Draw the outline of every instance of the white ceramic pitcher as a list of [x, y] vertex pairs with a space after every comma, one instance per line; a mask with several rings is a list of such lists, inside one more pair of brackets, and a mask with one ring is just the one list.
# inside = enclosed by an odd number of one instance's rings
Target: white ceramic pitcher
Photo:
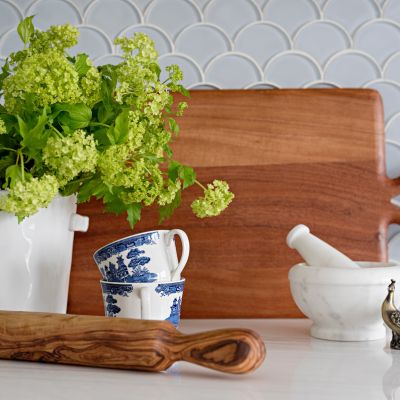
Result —
[[63, 197], [57, 196], [48, 207], [25, 219], [19, 225], [16, 216], [0, 211], [0, 310], [35, 311], [62, 313], [66, 313], [73, 243], [74, 231], [86, 231], [88, 227], [88, 218], [76, 214], [76, 196]]

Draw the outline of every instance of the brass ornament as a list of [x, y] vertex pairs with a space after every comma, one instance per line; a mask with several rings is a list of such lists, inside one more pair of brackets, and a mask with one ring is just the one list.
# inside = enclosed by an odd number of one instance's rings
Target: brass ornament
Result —
[[395, 280], [392, 279], [390, 284], [388, 287], [388, 293], [382, 305], [381, 312], [382, 310], [382, 316], [385, 323], [392, 331], [392, 339], [390, 345], [392, 349], [400, 350], [400, 311], [395, 307], [394, 302]]

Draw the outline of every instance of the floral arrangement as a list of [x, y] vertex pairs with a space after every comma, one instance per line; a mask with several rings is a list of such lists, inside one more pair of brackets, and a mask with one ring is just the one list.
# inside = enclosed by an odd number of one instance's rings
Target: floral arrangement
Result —
[[195, 183], [203, 189], [205, 195], [192, 202], [192, 211], [200, 218], [219, 215], [234, 198], [226, 182], [217, 180], [205, 187], [197, 181], [195, 171], [173, 159], [171, 143], [180, 131], [175, 118], [181, 116], [187, 107], [186, 101], [175, 104], [173, 93], [189, 96], [182, 84], [183, 75], [177, 64], [166, 67], [167, 79], [160, 81], [161, 71], [153, 41], [143, 33], [136, 33], [133, 38], [118, 38], [114, 42], [121, 47], [123, 60], [120, 64], [95, 66], [86, 54], [70, 55], [65, 50], [77, 44], [79, 33], [72, 25], [52, 26], [46, 31], [36, 30], [30, 16], [18, 25], [18, 32], [25, 46], [22, 50], [9, 55], [0, 75], [0, 95], [4, 101], [0, 108], [0, 185], [4, 191], [0, 198], [0, 210], [15, 214], [20, 221], [47, 206], [58, 193], [65, 196], [76, 193], [79, 202], [87, 201], [93, 196], [103, 201], [106, 211], [118, 214], [126, 212], [131, 228], [139, 220], [142, 207], [156, 204], [159, 208], [160, 222], [169, 217], [180, 204], [182, 191]]

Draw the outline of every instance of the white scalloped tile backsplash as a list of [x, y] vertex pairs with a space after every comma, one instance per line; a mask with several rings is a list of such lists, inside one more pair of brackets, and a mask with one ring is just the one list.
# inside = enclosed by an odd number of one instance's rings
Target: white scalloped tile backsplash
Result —
[[[179, 64], [185, 73], [185, 84], [194, 89], [251, 88], [268, 89], [294, 87], [369, 87], [380, 91], [384, 102], [386, 129], [387, 169], [389, 177], [400, 177], [400, 0], [0, 0], [0, 66], [8, 52], [21, 48], [16, 29], [19, 20], [25, 16], [35, 14], [35, 24], [43, 29], [52, 24], [71, 23], [79, 26], [82, 38], [72, 53], [88, 52], [97, 64], [119, 62], [120, 58], [113, 42], [116, 36], [142, 31], [153, 37], [160, 55], [160, 65]], [[394, 245], [400, 238], [393, 233], [400, 229], [392, 227], [393, 243], [390, 256], [400, 259], [400, 247]]]

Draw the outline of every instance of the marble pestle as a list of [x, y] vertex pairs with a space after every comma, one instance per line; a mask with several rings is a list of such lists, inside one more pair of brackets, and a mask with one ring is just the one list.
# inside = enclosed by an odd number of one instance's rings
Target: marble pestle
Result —
[[310, 233], [310, 229], [306, 226], [301, 224], [294, 227], [289, 233], [286, 240], [289, 247], [298, 251], [308, 265], [312, 266], [321, 267], [352, 268], [360, 268], [357, 264], [345, 255], [327, 243]]

